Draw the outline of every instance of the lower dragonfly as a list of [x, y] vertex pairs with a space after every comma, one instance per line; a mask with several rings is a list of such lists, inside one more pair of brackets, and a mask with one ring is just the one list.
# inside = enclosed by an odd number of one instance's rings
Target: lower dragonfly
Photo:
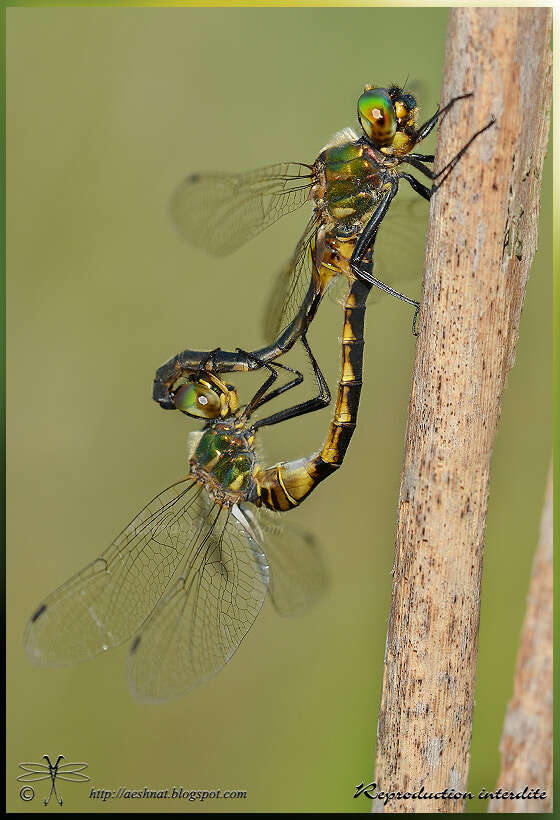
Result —
[[[287, 530], [265, 511], [286, 511], [299, 505], [322, 481], [340, 467], [354, 431], [362, 382], [364, 306], [370, 286], [355, 277], [344, 302], [345, 315], [342, 342], [342, 365], [334, 417], [322, 449], [308, 457], [265, 468], [260, 465], [255, 452], [256, 430], [325, 406], [330, 400], [329, 390], [305, 337], [301, 338], [313, 367], [319, 391], [314, 398], [251, 423], [254, 410], [302, 381], [302, 374], [280, 363], [263, 363], [270, 375], [248, 404], [240, 407], [235, 389], [210, 371], [196, 371], [174, 390], [174, 405], [183, 412], [208, 421], [191, 453], [189, 475], [160, 493], [127, 526], [104, 553], [47, 598], [32, 615], [26, 631], [26, 649], [33, 663], [45, 666], [63, 665], [86, 660], [135, 636], [129, 654], [128, 672], [131, 691], [139, 699], [157, 701], [179, 695], [214, 676], [229, 660], [252, 625], [268, 591], [276, 609], [283, 613], [302, 611], [324, 586], [324, 572], [312, 539], [295, 528]], [[279, 367], [296, 375], [288, 383], [273, 389]]]
[[[458, 102], [472, 97], [471, 93], [459, 95], [440, 109], [422, 125], [418, 125], [418, 106], [414, 96], [396, 85], [386, 89], [368, 86], [358, 100], [358, 118], [362, 131], [361, 137], [349, 128], [339, 132], [323, 149], [313, 164], [297, 163], [277, 164], [243, 174], [219, 173], [198, 173], [188, 176], [177, 188], [171, 202], [172, 217], [184, 237], [193, 244], [217, 256], [232, 252], [284, 215], [298, 208], [307, 200], [313, 203], [314, 211], [289, 263], [281, 273], [269, 306], [269, 336], [273, 342], [249, 355], [217, 349], [213, 352], [212, 365], [216, 372], [248, 371], [287, 352], [308, 328], [327, 289], [341, 273], [347, 271], [370, 286], [375, 286], [414, 306], [417, 314], [418, 302], [395, 290], [374, 276], [367, 257], [372, 253], [379, 227], [386, 216], [403, 180], [410, 185], [414, 193], [427, 200], [439, 189], [473, 141], [495, 123], [494, 118], [474, 133], [464, 146], [438, 173], [425, 164], [434, 162], [434, 156], [415, 153], [413, 149], [432, 131], [440, 119]], [[183, 372], [196, 369], [207, 356], [206, 352], [187, 349], [164, 363], [156, 372], [152, 397], [165, 409], [175, 409], [171, 394], [172, 385]], [[430, 189], [408, 172], [399, 169], [405, 163], [433, 182]], [[351, 253], [342, 272], [336, 262], [342, 247], [351, 245]]]

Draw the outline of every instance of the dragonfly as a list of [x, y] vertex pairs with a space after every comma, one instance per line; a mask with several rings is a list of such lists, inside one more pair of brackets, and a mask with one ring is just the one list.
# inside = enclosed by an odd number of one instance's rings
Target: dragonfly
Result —
[[45, 754], [42, 758], [46, 760], [46, 764], [31, 762], [20, 763], [19, 766], [25, 773], [15, 778], [18, 782], [29, 783], [41, 781], [50, 779], [51, 783], [49, 794], [43, 801], [44, 806], [49, 804], [51, 796], [54, 796], [59, 805], [63, 806], [63, 799], [58, 794], [56, 788], [56, 779], [69, 782], [85, 782], [90, 780], [89, 776], [83, 774], [83, 770], [87, 768], [88, 764], [83, 762], [77, 763], [70, 763], [60, 764], [64, 759], [64, 755], [59, 755], [54, 764], [50, 760], [49, 756]]
[[[44, 600], [31, 616], [26, 633], [26, 649], [32, 662], [42, 666], [58, 666], [85, 660], [132, 639], [128, 665], [129, 685], [134, 696], [147, 701], [166, 700], [210, 679], [228, 662], [255, 621], [267, 593], [280, 614], [300, 613], [320, 594], [325, 584], [325, 572], [313, 538], [299, 529], [279, 523], [277, 514], [297, 507], [324, 480], [341, 466], [355, 428], [362, 382], [363, 332], [366, 299], [371, 286], [354, 277], [344, 302], [342, 365], [334, 414], [323, 448], [307, 457], [263, 468], [255, 452], [257, 430], [316, 410], [330, 403], [330, 391], [304, 334], [301, 339], [313, 368], [319, 392], [314, 397], [255, 421], [252, 417], [258, 408], [301, 383], [303, 374], [279, 362], [261, 363], [269, 374], [247, 405], [240, 405], [236, 388], [210, 370], [195, 370], [174, 387], [173, 405], [187, 415], [206, 420], [206, 427], [192, 441], [188, 474], [151, 500], [100, 556]], [[280, 368], [292, 374], [288, 382], [275, 387]]]
[[[269, 303], [267, 326], [270, 343], [250, 356], [217, 348], [210, 359], [216, 372], [248, 371], [287, 352], [308, 328], [326, 291], [340, 274], [351, 275], [415, 307], [415, 320], [419, 303], [375, 277], [367, 256], [373, 251], [377, 233], [403, 180], [425, 201], [438, 191], [461, 157], [476, 138], [494, 124], [494, 117], [473, 135], [460, 150], [438, 173], [429, 168], [435, 157], [414, 151], [452, 106], [473, 96], [471, 92], [454, 97], [423, 124], [418, 126], [419, 110], [415, 96], [396, 85], [386, 88], [367, 86], [357, 101], [357, 112], [361, 135], [348, 128], [338, 132], [321, 151], [314, 163], [281, 163], [245, 173], [195, 173], [185, 178], [172, 195], [170, 209], [173, 221], [185, 240], [213, 255], [223, 256], [234, 251], [285, 215], [311, 201], [313, 212], [288, 264], [282, 269]], [[175, 409], [170, 390], [178, 377], [207, 361], [207, 352], [187, 349], [168, 360], [156, 372], [152, 397], [165, 409]], [[343, 272], [337, 262], [341, 245], [352, 244], [352, 253]], [[432, 182], [430, 188], [402, 167], [408, 165]]]
[[[236, 389], [211, 373], [197, 374], [178, 388], [175, 400], [182, 411], [207, 422], [203, 432], [191, 434], [188, 474], [155, 496], [101, 555], [45, 599], [32, 615], [26, 630], [26, 650], [32, 662], [40, 666], [62, 666], [85, 660], [133, 638], [128, 665], [129, 684], [134, 695], [144, 701], [166, 700], [210, 679], [230, 659], [258, 615], [267, 593], [280, 614], [300, 614], [316, 599], [325, 586], [325, 570], [314, 537], [298, 527], [279, 523], [273, 512], [258, 511], [260, 487], [252, 477], [256, 469], [255, 430], [270, 423], [268, 419], [250, 420], [256, 409], [302, 381], [302, 373], [275, 362], [267, 379], [248, 404], [240, 407]], [[296, 375], [286, 385], [271, 389], [280, 367]], [[270, 424], [303, 411], [299, 405], [272, 415]], [[318, 381], [322, 389], [325, 383], [317, 365]]]

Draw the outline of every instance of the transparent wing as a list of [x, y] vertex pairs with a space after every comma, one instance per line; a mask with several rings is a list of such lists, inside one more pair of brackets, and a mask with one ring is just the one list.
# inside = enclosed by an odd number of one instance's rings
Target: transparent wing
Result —
[[315, 604], [324, 593], [328, 582], [328, 577], [322, 553], [314, 536], [308, 531], [296, 525], [287, 523], [278, 515], [262, 509], [257, 513], [241, 505], [244, 513], [254, 529], [262, 540], [270, 569], [269, 594], [276, 610], [283, 616], [303, 615]]
[[[427, 204], [420, 197], [401, 190], [391, 206], [380, 227], [374, 249], [374, 275], [386, 284], [404, 292], [411, 298], [418, 298], [421, 280], [425, 247], [427, 212]], [[265, 311], [264, 331], [267, 341], [274, 341], [282, 330], [293, 320], [303, 303], [313, 272], [313, 263], [310, 242], [319, 225], [317, 217], [313, 215], [290, 260], [279, 272]], [[329, 291], [330, 298], [337, 302], [344, 298], [348, 288], [347, 277], [341, 276], [335, 280]], [[373, 287], [368, 300], [369, 305], [376, 304], [384, 295], [383, 290]], [[412, 283], [408, 290], [400, 285], [408, 282]]]
[[[425, 250], [428, 206], [424, 200], [401, 187], [398, 196], [393, 202], [380, 227], [374, 248], [374, 276], [386, 284], [414, 299], [419, 299]], [[328, 291], [329, 300], [339, 304], [344, 298], [348, 289], [346, 277], [339, 277]], [[393, 298], [377, 287], [373, 287], [368, 297], [367, 303], [370, 308], [385, 300]]]
[[[57, 771], [60, 776], [60, 773], [64, 773], [67, 775], [76, 775], [80, 772], [87, 768], [89, 764], [81, 762], [69, 762], [71, 763], [62, 764], [57, 767]], [[79, 775], [88, 779], [86, 775]]]
[[312, 278], [313, 266], [313, 260], [311, 250], [311, 240], [318, 227], [318, 218], [314, 215], [310, 220], [290, 260], [278, 273], [265, 310], [264, 319], [264, 331], [267, 341], [274, 341], [282, 330], [295, 318], [303, 302]]
[[[50, 767], [46, 764], [39, 763], [33, 762], [25, 762], [17, 765], [23, 770], [29, 772], [33, 774], [50, 773]], [[20, 775], [20, 777], [25, 777], [28, 775]]]
[[[426, 201], [406, 189], [403, 182], [398, 194], [392, 203], [380, 227], [374, 247], [374, 275], [385, 283], [413, 298], [418, 298], [421, 284], [426, 241], [426, 231], [429, 205]], [[377, 301], [385, 294], [377, 288], [372, 288], [370, 301]], [[400, 286], [407, 283], [407, 289]]]
[[102, 555], [49, 596], [34, 613], [28, 625], [26, 635], [26, 649], [32, 661], [40, 665], [64, 665], [87, 659], [104, 650], [118, 645], [133, 635], [152, 611], [164, 593], [184, 557], [197, 543], [203, 499], [202, 488], [190, 479], [185, 479], [164, 490], [145, 507]]
[[204, 432], [203, 430], [199, 430], [195, 431], [192, 431], [187, 434], [186, 456], [189, 463], [197, 448], [198, 444], [199, 444]]
[[214, 256], [221, 256], [233, 252], [284, 215], [299, 208], [308, 198], [313, 179], [310, 168], [298, 163], [282, 163], [240, 174], [204, 173], [194, 174], [184, 179], [173, 193], [170, 202], [170, 214], [173, 222], [184, 239]]
[[185, 692], [215, 675], [233, 655], [261, 609], [268, 585], [268, 566], [261, 547], [253, 536], [242, 512], [235, 506], [231, 511], [213, 504], [204, 516], [196, 545], [188, 562], [166, 596], [160, 603], [132, 645], [128, 663], [129, 683], [134, 695], [143, 700], [163, 700]]
[[73, 782], [85, 782], [90, 780], [89, 776], [82, 773], [84, 769], [88, 768], [88, 763], [70, 763], [61, 765], [57, 769], [57, 778], [64, 781]]
[[28, 773], [20, 775], [16, 778], [17, 781], [26, 783], [42, 781], [51, 777], [51, 768], [45, 764], [28, 762], [18, 764], [20, 768]]

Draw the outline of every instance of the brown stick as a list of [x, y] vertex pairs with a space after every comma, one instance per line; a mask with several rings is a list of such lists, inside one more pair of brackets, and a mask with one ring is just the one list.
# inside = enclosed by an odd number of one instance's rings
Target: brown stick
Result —
[[[497, 124], [475, 141], [432, 201], [422, 306], [399, 502], [396, 553], [379, 722], [375, 780], [377, 790], [403, 793], [465, 791], [469, 762], [479, 619], [480, 585], [491, 454], [507, 373], [513, 363], [526, 281], [536, 247], [541, 169], [548, 133], [551, 81], [550, 42], [551, 16], [549, 8], [454, 8], [450, 13], [442, 101], [472, 90], [474, 98], [456, 103], [440, 129], [435, 167], [440, 168], [494, 113]], [[389, 800], [385, 812], [462, 812], [464, 799], [424, 799], [420, 797]]]
[[553, 548], [553, 479], [551, 466], [541, 525], [540, 539], [535, 556], [515, 674], [513, 696], [508, 706], [500, 747], [502, 762], [496, 787], [514, 794], [522, 793], [525, 785], [546, 792], [546, 799], [493, 799], [489, 807], [489, 812], [512, 813], [552, 813], [553, 713]]

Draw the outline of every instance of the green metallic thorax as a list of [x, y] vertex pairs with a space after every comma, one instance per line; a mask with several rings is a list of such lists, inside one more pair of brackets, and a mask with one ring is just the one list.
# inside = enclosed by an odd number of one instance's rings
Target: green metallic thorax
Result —
[[252, 485], [252, 473], [255, 462], [255, 457], [250, 436], [236, 429], [235, 424], [224, 421], [205, 430], [191, 460], [191, 471], [209, 491], [214, 490], [213, 495], [219, 496], [222, 491], [225, 497], [230, 494], [245, 496]]
[[319, 159], [323, 163], [324, 171], [325, 198], [328, 210], [333, 219], [344, 224], [359, 221], [371, 210], [379, 197], [379, 193], [382, 182], [380, 168], [366, 145], [355, 142], [351, 142], [326, 148]]

